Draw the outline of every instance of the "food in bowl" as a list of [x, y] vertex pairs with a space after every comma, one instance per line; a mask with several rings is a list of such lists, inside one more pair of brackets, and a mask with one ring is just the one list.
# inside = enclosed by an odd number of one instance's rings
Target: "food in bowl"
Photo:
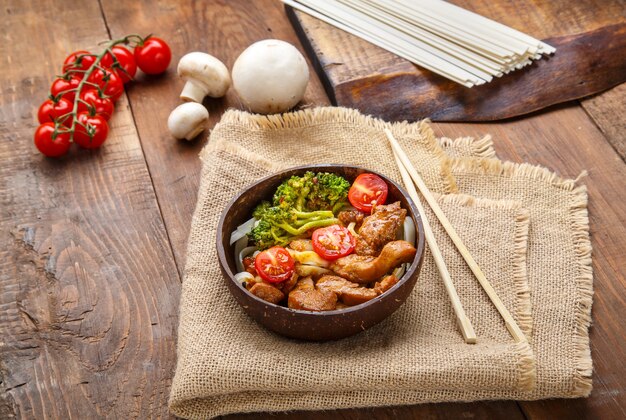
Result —
[[416, 256], [416, 229], [413, 221], [399, 201], [387, 203], [388, 184], [376, 174], [362, 173], [352, 183], [337, 173], [308, 171], [301, 175], [294, 175], [280, 184], [269, 201], [262, 201], [255, 207], [251, 218], [233, 231], [230, 239], [238, 272], [234, 277], [250, 294], [271, 303], [305, 311], [330, 311], [359, 305], [385, 293], [397, 283]]

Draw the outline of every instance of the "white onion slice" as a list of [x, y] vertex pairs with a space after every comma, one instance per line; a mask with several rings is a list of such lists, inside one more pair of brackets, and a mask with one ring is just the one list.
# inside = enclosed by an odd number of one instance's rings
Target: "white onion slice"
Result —
[[412, 245], [415, 246], [416, 242], [416, 229], [415, 224], [412, 218], [410, 217], [406, 217], [404, 223], [403, 227], [404, 233], [404, 240], [408, 242]]
[[248, 272], [244, 271], [243, 271], [234, 275], [234, 277], [235, 281], [241, 284], [242, 282], [246, 281], [254, 280], [254, 276]]
[[409, 264], [402, 264], [393, 270], [392, 274], [398, 279], [400, 279], [404, 274], [406, 270], [406, 266]]
[[238, 226], [236, 230], [231, 233], [230, 244], [231, 245], [249, 233], [255, 225], [256, 219], [252, 218], [247, 221], [242, 224], [243, 225]]

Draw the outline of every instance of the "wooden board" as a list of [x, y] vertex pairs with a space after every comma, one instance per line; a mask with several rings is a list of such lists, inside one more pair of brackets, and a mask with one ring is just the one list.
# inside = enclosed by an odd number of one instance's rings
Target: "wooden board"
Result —
[[[62, 1], [12, 0], [0, 7], [0, 28], [6, 42], [0, 45], [3, 94], [0, 98], [0, 288], [0, 418], [166, 418], [169, 387], [174, 368], [179, 285], [178, 271], [183, 272], [186, 241], [199, 179], [198, 151], [206, 144], [208, 132], [192, 143], [173, 141], [164, 129], [166, 119], [183, 84], [175, 75], [175, 60], [188, 51], [204, 50], [225, 60], [230, 67], [239, 52], [256, 39], [275, 37], [299, 44], [279, 2], [272, 0], [249, 1], [165, 2], [106, 0], [100, 2], [75, 2], [70, 11]], [[454, 136], [493, 134], [497, 152], [507, 159], [543, 164], [567, 176], [575, 176], [584, 168], [589, 169], [590, 210], [595, 278], [594, 319], [591, 340], [594, 363], [594, 390], [590, 399], [529, 402], [500, 401], [275, 414], [280, 419], [511, 418], [626, 418], [625, 328], [620, 316], [626, 304], [626, 259], [622, 258], [626, 243], [626, 193], [623, 189], [626, 166], [597, 127], [602, 116], [616, 128], [603, 131], [619, 135], [625, 112], [624, 102], [609, 93], [597, 97], [596, 114], [575, 105], [558, 107], [526, 118], [494, 124], [433, 124], [438, 135]], [[172, 43], [175, 59], [166, 76], [142, 79], [128, 89], [128, 102], [120, 101], [113, 121], [112, 136], [100, 152], [76, 152], [59, 163], [42, 158], [32, 146], [36, 110], [65, 55], [75, 49], [91, 47], [108, 38], [107, 29], [114, 37], [133, 32], [158, 34]], [[562, 22], [546, 22], [545, 31], [576, 24], [587, 27], [590, 20], [573, 1], [569, 7], [546, 3], [562, 15]], [[224, 100], [206, 101], [213, 127], [226, 107], [241, 107], [232, 91]], [[330, 103], [319, 81], [314, 75], [306, 95], [305, 107]], [[616, 8], [598, 0], [596, 15], [608, 21], [616, 12]], [[507, 10], [495, 10], [504, 17], [517, 14], [528, 15], [527, 0]], [[268, 419], [267, 413], [227, 416], [232, 419]], [[488, 1], [476, 0], [477, 6], [486, 7]]]
[[[407, 61], [305, 14], [287, 7], [288, 14], [307, 50], [315, 60], [317, 69], [323, 78], [327, 91], [336, 104], [360, 109], [362, 112], [389, 120], [414, 120], [427, 117], [437, 121], [492, 121], [523, 115], [556, 104], [598, 93], [626, 81], [626, 24], [623, 19], [624, 5], [618, 0], [605, 1], [600, 11], [596, 1], [569, 2], [563, 0], [535, 5], [525, 1], [475, 2], [460, 1], [454, 2], [543, 39], [557, 48], [557, 53], [550, 58], [539, 60], [532, 65], [486, 84], [469, 89], [414, 65]], [[507, 14], [512, 8], [515, 4], [515, 12]], [[571, 16], [582, 17], [572, 21]]]

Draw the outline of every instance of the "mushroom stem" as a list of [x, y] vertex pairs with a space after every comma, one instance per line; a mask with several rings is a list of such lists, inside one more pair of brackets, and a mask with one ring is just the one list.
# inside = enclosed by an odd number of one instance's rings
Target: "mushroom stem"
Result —
[[187, 140], [192, 140], [204, 130], [204, 126], [202, 125], [198, 125], [190, 130], [189, 132], [185, 134], [184, 138]]
[[201, 86], [195, 83], [191, 79], [185, 83], [183, 90], [180, 95], [180, 98], [185, 101], [189, 101], [201, 103], [206, 95], [206, 90]]

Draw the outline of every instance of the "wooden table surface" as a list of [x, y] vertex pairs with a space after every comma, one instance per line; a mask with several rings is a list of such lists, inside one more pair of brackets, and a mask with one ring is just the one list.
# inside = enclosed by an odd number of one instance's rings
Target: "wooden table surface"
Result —
[[[167, 132], [166, 119], [177, 103], [182, 84], [174, 70], [179, 57], [192, 50], [207, 51], [231, 66], [240, 51], [256, 40], [273, 37], [301, 46], [278, 0], [254, 1], [120, 1], [2, 0], [0, 14], [0, 50], [2, 90], [0, 102], [0, 418], [166, 418], [169, 390], [174, 370], [178, 304], [190, 220], [195, 204], [200, 168], [198, 153], [207, 142], [207, 132], [193, 143], [174, 141]], [[434, 124], [437, 134], [451, 137], [493, 135], [496, 150], [502, 158], [544, 165], [570, 178], [587, 168], [595, 286], [591, 342], [594, 365], [594, 391], [589, 399], [524, 402], [507, 401], [427, 405], [325, 412], [324, 418], [588, 418], [626, 418], [626, 330], [624, 321], [626, 293], [626, 168], [625, 89], [624, 84], [592, 99], [566, 104], [516, 120], [487, 124]], [[130, 33], [153, 33], [168, 40], [175, 56], [167, 73], [159, 77], [140, 76], [117, 105], [107, 143], [98, 151], [73, 150], [68, 157], [57, 161], [42, 157], [32, 143], [38, 105], [44, 100], [66, 54], [78, 49], [96, 49], [98, 42]], [[232, 89], [224, 99], [207, 101], [212, 127], [227, 107], [241, 107]], [[304, 101], [308, 105], [330, 104], [318, 79], [313, 75]], [[319, 418], [320, 413], [277, 414], [273, 418]], [[264, 415], [235, 415], [227, 418], [260, 418]]]

